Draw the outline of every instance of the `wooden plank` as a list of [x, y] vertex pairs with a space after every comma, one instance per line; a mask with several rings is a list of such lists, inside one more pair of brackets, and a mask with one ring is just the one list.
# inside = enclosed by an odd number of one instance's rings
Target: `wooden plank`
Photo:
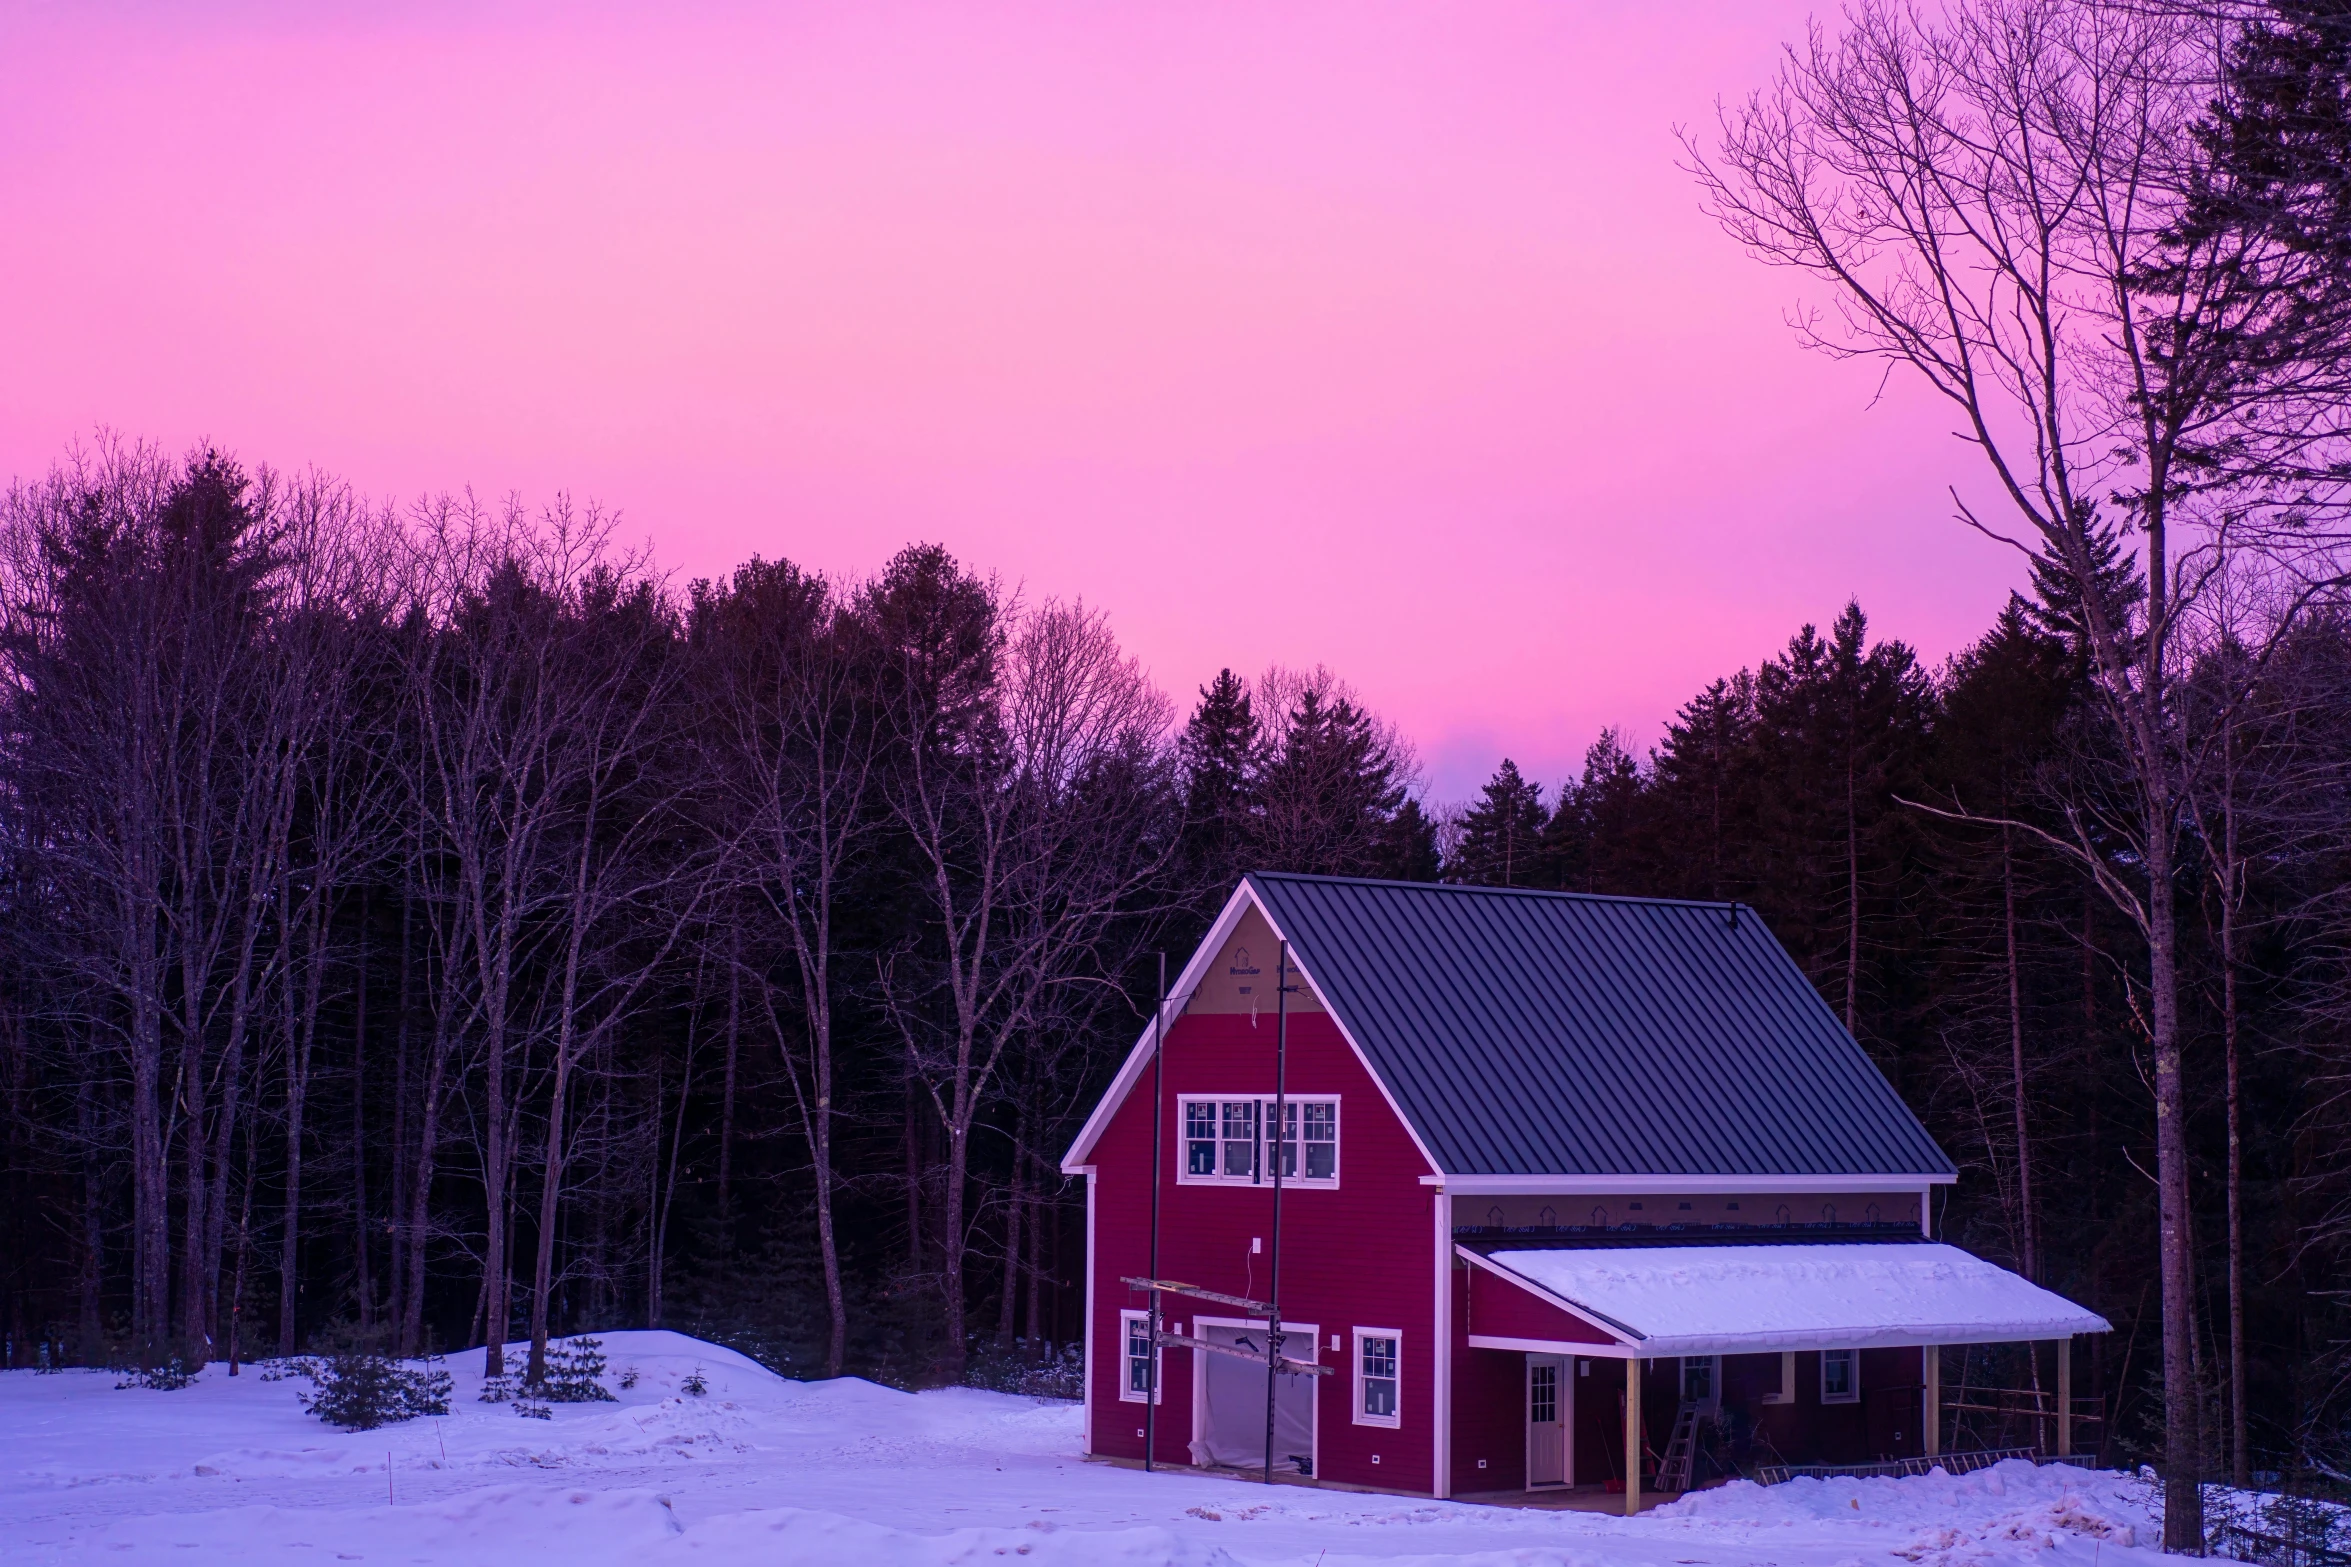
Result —
[[[1158, 1334], [1158, 1341], [1162, 1346], [1194, 1349], [1241, 1359], [1260, 1365], [1268, 1364], [1268, 1356], [1262, 1352], [1163, 1331]], [[1302, 1374], [1324, 1376], [1335, 1374], [1335, 1367], [1309, 1362], [1299, 1362], [1283, 1357], [1273, 1362], [1276, 1374]]]
[[1134, 1277], [1122, 1277], [1121, 1282], [1134, 1288], [1182, 1295], [1240, 1308], [1270, 1320], [1274, 1309], [1265, 1303], [1209, 1290], [1182, 1282]]
[[2057, 1408], [2056, 1431], [2056, 1455], [2061, 1458], [2072, 1456], [2072, 1391], [2071, 1338], [2057, 1340], [2056, 1353]]
[[1629, 1359], [1625, 1362], [1627, 1369], [1625, 1419], [1625, 1516], [1636, 1516], [1639, 1510], [1641, 1446], [1641, 1359]]
[[1930, 1459], [1938, 1457], [1941, 1451], [1942, 1398], [1941, 1393], [1941, 1345], [1929, 1345], [1922, 1348], [1923, 1374], [1924, 1455]]

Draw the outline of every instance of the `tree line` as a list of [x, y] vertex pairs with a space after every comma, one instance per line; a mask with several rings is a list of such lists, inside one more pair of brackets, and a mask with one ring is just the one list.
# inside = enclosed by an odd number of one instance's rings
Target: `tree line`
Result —
[[[1056, 1354], [1079, 1331], [1080, 1213], [1056, 1160], [1152, 1004], [1158, 953], [1181, 958], [1249, 867], [1752, 904], [1964, 1170], [1937, 1229], [2110, 1316], [2084, 1381], [2110, 1398], [2112, 1451], [2159, 1451], [2156, 1128], [2148, 929], [2114, 893], [2146, 878], [2082, 611], [2054, 565], [1941, 667], [1872, 632], [1859, 605], [1692, 696], [1644, 756], [1607, 731], [1554, 791], [1505, 762], [1466, 805], [1430, 803], [1410, 743], [1327, 670], [1215, 676], [1182, 721], [1090, 608], [1022, 598], [925, 545], [854, 583], [763, 560], [674, 592], [594, 514], [438, 500], [391, 512], [329, 481], [115, 444], [78, 454], [0, 508], [8, 975], [0, 1000], [9, 1358], [154, 1364], [297, 1352], [325, 1333], [370, 1332], [398, 1351], [527, 1340], [533, 1378], [555, 1333], [630, 1322], [715, 1332], [801, 1373], [948, 1380]], [[2175, 636], [2182, 800], [2174, 841], [2191, 1186], [2199, 1464], [2215, 1470], [2339, 1452], [2350, 1389], [2339, 1291], [2351, 1195], [2341, 1094], [2351, 1002], [2351, 619], [2303, 608], [2279, 637], [2274, 583], [2233, 564]], [[2121, 615], [2147, 596], [2120, 538], [2100, 534], [2101, 588]]]

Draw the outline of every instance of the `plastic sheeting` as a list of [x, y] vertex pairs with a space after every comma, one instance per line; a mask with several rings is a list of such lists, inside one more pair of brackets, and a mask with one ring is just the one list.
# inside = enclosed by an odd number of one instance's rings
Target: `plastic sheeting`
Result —
[[[1266, 1458], [1267, 1367], [1233, 1356], [1195, 1350], [1202, 1365], [1205, 1386], [1200, 1438], [1193, 1445], [1194, 1462], [1248, 1469], [1261, 1468]], [[1280, 1470], [1311, 1474], [1314, 1434], [1315, 1376], [1285, 1373], [1277, 1381], [1274, 1424], [1274, 1465]], [[1207, 1341], [1263, 1352], [1265, 1337], [1263, 1327], [1205, 1327], [1199, 1332]], [[1312, 1350], [1312, 1331], [1286, 1330], [1286, 1352], [1296, 1358]]]

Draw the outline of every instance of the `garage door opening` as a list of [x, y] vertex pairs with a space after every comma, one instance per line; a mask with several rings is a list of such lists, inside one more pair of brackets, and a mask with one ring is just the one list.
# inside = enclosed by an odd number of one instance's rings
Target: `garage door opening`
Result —
[[[1195, 1358], [1195, 1434], [1191, 1451], [1196, 1464], [1251, 1470], [1261, 1469], [1265, 1462], [1268, 1368], [1264, 1362], [1213, 1352], [1197, 1352]], [[1317, 1376], [1304, 1373], [1284, 1373], [1275, 1378], [1273, 1468], [1311, 1478], [1314, 1469]], [[1262, 1355], [1267, 1345], [1264, 1322], [1196, 1320], [1196, 1334], [1203, 1340]], [[1291, 1361], [1314, 1360], [1319, 1335], [1316, 1325], [1284, 1322], [1283, 1355]]]

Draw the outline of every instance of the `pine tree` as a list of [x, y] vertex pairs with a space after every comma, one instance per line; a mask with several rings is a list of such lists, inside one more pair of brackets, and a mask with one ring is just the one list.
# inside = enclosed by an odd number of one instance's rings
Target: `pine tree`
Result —
[[1259, 776], [1263, 832], [1259, 847], [1265, 868], [1339, 875], [1361, 875], [1378, 871], [1393, 821], [1407, 799], [1402, 775], [1406, 760], [1393, 736], [1349, 698], [1326, 674], [1305, 681]]
[[1493, 778], [1484, 786], [1481, 797], [1462, 817], [1462, 836], [1447, 878], [1465, 884], [1510, 887], [1542, 885], [1543, 834], [1548, 818], [1540, 786], [1524, 778], [1512, 760], [1505, 757]]
[[1436, 821], [1425, 812], [1417, 799], [1406, 797], [1386, 826], [1382, 849], [1374, 868], [1375, 874], [1393, 880], [1432, 882], [1439, 880], [1444, 870], [1439, 850]]
[[1742, 670], [1734, 677], [1716, 680], [1680, 710], [1655, 754], [1655, 815], [1662, 841], [1680, 846], [1680, 853], [1662, 856], [1660, 893], [1725, 901], [1752, 895], [1751, 859], [1757, 776], [1755, 761], [1755, 681], [1751, 671]]
[[1645, 893], [1652, 890], [1646, 783], [1638, 763], [1624, 745], [1618, 730], [1605, 727], [1587, 750], [1580, 778], [1564, 787], [1545, 834], [1552, 885], [1587, 893]]
[[[2089, 626], [2083, 610], [2084, 594], [2070, 565], [2045, 543], [2029, 562], [2034, 598], [2023, 606], [2033, 625], [2063, 639], [2085, 662], [2090, 656]], [[2119, 632], [2129, 626], [2146, 597], [2146, 583], [2135, 554], [2125, 549], [2118, 527], [2094, 516], [2082, 532], [2090, 558], [2090, 571], [2107, 624]], [[2126, 640], [2135, 658], [2136, 639]]]
[[1762, 873], [1778, 913], [1775, 926], [1852, 1030], [1861, 1031], [1863, 997], [1876, 989], [1881, 1021], [1900, 1005], [1875, 983], [1869, 960], [1891, 941], [1920, 826], [1893, 798], [1914, 784], [1932, 721], [1934, 695], [1910, 648], [1894, 640], [1869, 646], [1867, 620], [1858, 603], [1848, 603], [1825, 640], [1807, 624], [1781, 656], [1765, 665], [1757, 681]]
[[1179, 740], [1186, 811], [1187, 867], [1196, 883], [1219, 898], [1242, 869], [1257, 832], [1257, 777], [1263, 762], [1264, 740], [1248, 686], [1228, 668], [1200, 690], [1200, 701]]

